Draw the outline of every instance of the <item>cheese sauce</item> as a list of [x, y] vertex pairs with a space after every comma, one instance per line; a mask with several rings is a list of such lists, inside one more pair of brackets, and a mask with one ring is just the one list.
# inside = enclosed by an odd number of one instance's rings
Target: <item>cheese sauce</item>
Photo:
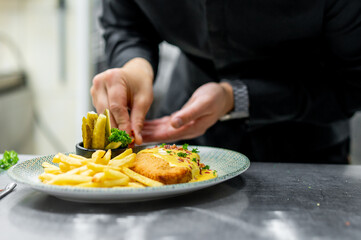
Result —
[[176, 145], [166, 145], [160, 147], [158, 146], [153, 148], [145, 149], [139, 152], [143, 152], [152, 153], [156, 157], [165, 159], [169, 162], [170, 166], [185, 167], [191, 170], [192, 174], [192, 179], [188, 182], [197, 182], [211, 179], [217, 177], [217, 171], [209, 169], [209, 167], [200, 162], [200, 158], [196, 151], [186, 150], [181, 147], [177, 147]]

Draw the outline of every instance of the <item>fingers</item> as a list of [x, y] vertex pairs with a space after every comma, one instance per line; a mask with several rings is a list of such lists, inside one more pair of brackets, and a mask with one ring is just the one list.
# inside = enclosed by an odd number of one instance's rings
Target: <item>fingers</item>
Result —
[[159, 119], [153, 121], [145, 122], [142, 133], [144, 142], [153, 142], [170, 141], [194, 138], [203, 135], [207, 129], [218, 121], [219, 117], [223, 115], [226, 104], [225, 99], [225, 95], [226, 91], [217, 83], [207, 83], [198, 88], [193, 94], [189, 101], [177, 112], [169, 116]]
[[141, 133], [143, 138], [143, 142], [167, 142], [172, 141], [178, 137], [179, 133], [176, 132], [178, 129], [173, 128], [170, 124], [170, 117], [166, 117], [159, 119], [155, 121], [157, 122], [150, 121], [152, 122], [145, 121], [143, 129]]
[[104, 75], [101, 73], [94, 77], [93, 82], [93, 84], [90, 90], [90, 91], [92, 98], [93, 104], [99, 114], [99, 112], [104, 112], [105, 109], [108, 108], [108, 102], [107, 93], [105, 88], [104, 79]]
[[121, 130], [125, 130], [129, 135], [131, 131], [130, 119], [128, 110], [127, 93], [125, 83], [122, 81], [120, 81], [114, 77], [106, 79], [105, 83], [108, 95], [109, 109], [113, 117], [115, 122], [115, 126]]
[[207, 104], [201, 99], [194, 99], [196, 100], [191, 99], [189, 103], [187, 102], [183, 108], [177, 112], [172, 115], [171, 120], [171, 125], [175, 128], [179, 128], [191, 122], [192, 121], [197, 119], [210, 113], [210, 109], [208, 108], [208, 104]]
[[93, 103], [98, 113], [102, 113], [107, 107], [110, 111], [110, 115], [111, 125], [125, 131], [130, 135], [134, 129], [135, 139], [136, 144], [142, 144], [142, 138], [140, 133], [142, 129], [145, 116], [152, 102], [153, 95], [152, 88], [153, 77], [151, 65], [145, 60], [136, 58], [136, 59], [131, 60], [122, 68], [110, 69], [96, 76], [93, 80], [93, 85], [91, 89], [91, 94], [93, 99]]
[[131, 116], [132, 130], [134, 131], [135, 143], [139, 145], [142, 144], [142, 138], [141, 131], [142, 131], [145, 118], [146, 114], [149, 110], [152, 99], [146, 99], [143, 97], [137, 97], [139, 98], [134, 101], [131, 112]]
[[131, 132], [131, 128], [129, 118], [127, 96], [127, 87], [122, 75], [122, 71], [112, 69], [104, 72], [94, 77], [93, 81], [93, 85], [91, 89], [91, 94], [93, 99], [93, 103], [98, 113], [103, 113], [107, 107], [110, 111], [111, 123], [112, 127], [116, 127], [129, 133]]
[[212, 124], [209, 116], [202, 117], [183, 126], [179, 128], [175, 128], [171, 126], [170, 121], [170, 117], [169, 116], [159, 119], [145, 122], [142, 132], [143, 142], [167, 142], [180, 140], [189, 139], [203, 135], [208, 127]]
[[143, 128], [142, 134], [143, 140], [143, 142], [170, 142], [174, 141], [194, 138], [198, 133], [195, 131], [199, 130], [195, 128], [193, 122], [189, 124], [177, 129], [173, 128], [162, 128], [164, 127], [155, 128], [152, 130], [147, 128]]

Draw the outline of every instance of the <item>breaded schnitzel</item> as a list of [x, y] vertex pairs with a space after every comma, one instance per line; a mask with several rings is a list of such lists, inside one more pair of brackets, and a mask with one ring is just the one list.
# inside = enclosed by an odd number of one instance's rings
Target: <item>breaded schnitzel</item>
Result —
[[190, 181], [192, 178], [192, 174], [190, 169], [182, 166], [170, 166], [169, 162], [164, 159], [154, 155], [155, 154], [147, 152], [143, 152], [137, 154], [133, 169], [136, 172], [157, 181], [161, 182], [165, 184], [171, 184], [184, 183]]
[[206, 169], [204, 164], [200, 163], [200, 158], [196, 151], [191, 151], [187, 149], [187, 145], [185, 148], [174, 145], [165, 145], [163, 146], [145, 149], [138, 153], [134, 162], [132, 169], [136, 172], [147, 177], [165, 184], [170, 184], [185, 183], [194, 180], [196, 181], [201, 175], [210, 175], [202, 177], [202, 180], [210, 179], [216, 176], [213, 170]]

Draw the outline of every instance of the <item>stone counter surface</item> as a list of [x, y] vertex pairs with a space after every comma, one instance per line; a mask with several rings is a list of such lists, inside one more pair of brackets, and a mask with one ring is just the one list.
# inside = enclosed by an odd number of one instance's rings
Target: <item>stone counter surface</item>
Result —
[[[14, 192], [0, 200], [0, 240], [84, 239], [88, 240], [117, 239], [135, 240], [152, 239], [156, 240], [195, 239], [288, 239], [361, 239], [361, 166], [349, 165], [324, 165], [269, 163], [252, 163], [250, 168], [240, 176], [218, 185], [203, 190], [172, 198], [144, 202], [116, 204], [89, 204], [69, 202], [35, 191], [20, 184]], [[3, 171], [0, 175], [0, 187], [2, 188], [11, 181]], [[28, 155], [20, 155], [22, 161], [32, 157]]]

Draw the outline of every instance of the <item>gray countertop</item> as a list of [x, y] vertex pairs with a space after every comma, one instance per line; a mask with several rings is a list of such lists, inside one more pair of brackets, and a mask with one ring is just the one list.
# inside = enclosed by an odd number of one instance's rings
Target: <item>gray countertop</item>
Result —
[[[178, 239], [273, 239], [361, 239], [361, 166], [347, 165], [325, 165], [262, 163], [251, 163], [251, 167], [240, 176], [218, 185], [185, 195], [167, 199], [136, 203], [116, 204], [90, 204], [67, 202], [33, 190], [21, 185], [11, 194], [0, 200], [0, 239], [24, 240], [59, 239], [84, 239], [88, 240], [115, 239], [140, 240], [145, 239], [169, 240]], [[0, 172], [0, 187], [4, 187], [10, 180], [6, 174]], [[22, 161], [31, 156], [21, 156]]]

